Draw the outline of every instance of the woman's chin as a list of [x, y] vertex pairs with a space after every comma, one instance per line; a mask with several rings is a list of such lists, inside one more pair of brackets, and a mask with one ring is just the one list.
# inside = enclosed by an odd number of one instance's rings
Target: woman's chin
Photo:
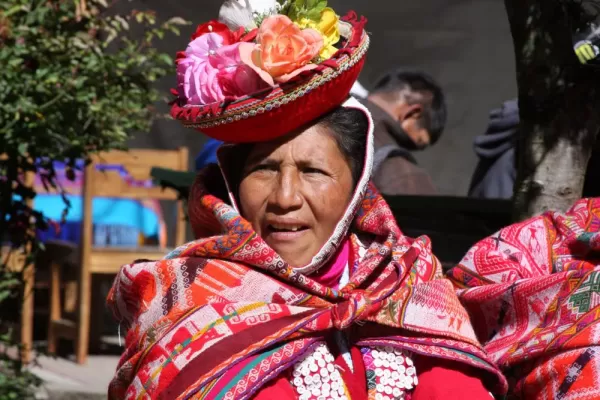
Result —
[[289, 248], [288, 246], [276, 245], [272, 245], [268, 243], [273, 249], [287, 264], [293, 268], [301, 268], [307, 266], [312, 260], [318, 251], [318, 249], [313, 251], [309, 248], [298, 248], [296, 245], [295, 248]]
[[300, 268], [309, 264], [314, 256], [318, 252], [319, 248], [314, 245], [317, 240], [311, 229], [308, 229], [296, 232], [268, 232], [262, 236], [265, 241], [284, 261], [294, 268]]

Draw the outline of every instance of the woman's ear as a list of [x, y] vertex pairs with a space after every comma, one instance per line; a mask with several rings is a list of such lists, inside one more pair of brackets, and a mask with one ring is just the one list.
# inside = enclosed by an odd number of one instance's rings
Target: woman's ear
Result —
[[418, 120], [421, 118], [423, 111], [423, 106], [419, 103], [415, 103], [409, 105], [407, 104], [403, 106], [399, 113], [399, 121], [402, 123], [409, 119], [413, 119]]

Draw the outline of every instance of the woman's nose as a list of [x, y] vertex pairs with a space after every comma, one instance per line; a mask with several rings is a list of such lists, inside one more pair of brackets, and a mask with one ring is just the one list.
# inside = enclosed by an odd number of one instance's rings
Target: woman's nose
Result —
[[283, 169], [280, 172], [278, 182], [271, 195], [271, 203], [279, 208], [283, 210], [298, 208], [302, 205], [302, 200], [299, 188], [300, 182], [297, 171], [287, 169]]

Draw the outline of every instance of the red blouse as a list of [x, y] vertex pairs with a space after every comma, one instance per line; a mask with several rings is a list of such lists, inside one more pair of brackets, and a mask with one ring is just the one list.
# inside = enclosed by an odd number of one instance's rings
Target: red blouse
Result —
[[[474, 400], [484, 399], [489, 400], [493, 398], [477, 376], [477, 370], [456, 362], [430, 357], [416, 356], [412, 356], [419, 382], [413, 391], [407, 394], [405, 400], [431, 400], [436, 399], [453, 400], [464, 399], [467, 393], [469, 399]], [[356, 347], [351, 347], [351, 352], [353, 367], [353, 372], [349, 369], [341, 354], [337, 355], [334, 362], [339, 368], [351, 400], [368, 400], [366, 371], [361, 351]], [[327, 268], [311, 277], [324, 285], [336, 288], [346, 265], [352, 265], [350, 245], [349, 239], [341, 247]], [[291, 383], [291, 372], [282, 375], [261, 389], [252, 399], [257, 400], [276, 400], [298, 399], [298, 395]], [[334, 342], [330, 341], [329, 346], [330, 350], [337, 348]]]
[[[477, 370], [459, 363], [430, 357], [423, 357], [413, 356], [420, 384], [405, 398], [409, 400], [432, 400], [436, 399], [457, 400], [468, 398], [472, 400], [489, 400], [493, 398], [477, 376]], [[353, 347], [351, 351], [353, 366], [353, 373], [347, 366], [341, 355], [337, 356], [335, 364], [339, 366], [345, 384], [349, 392], [351, 400], [367, 400], [366, 373], [361, 353], [358, 348]], [[298, 399], [299, 397], [291, 383], [289, 374], [284, 374], [264, 387], [254, 396], [252, 400], [279, 400]]]

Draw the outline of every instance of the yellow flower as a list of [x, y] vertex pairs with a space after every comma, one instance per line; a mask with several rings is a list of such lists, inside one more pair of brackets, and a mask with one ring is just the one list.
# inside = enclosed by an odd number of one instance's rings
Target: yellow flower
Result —
[[328, 59], [332, 57], [337, 50], [334, 45], [338, 43], [340, 39], [340, 35], [338, 26], [339, 22], [339, 18], [332, 8], [326, 7], [321, 13], [320, 21], [315, 21], [308, 18], [302, 18], [296, 24], [302, 29], [311, 28], [320, 32], [323, 37], [324, 45], [319, 55], [323, 59]]

